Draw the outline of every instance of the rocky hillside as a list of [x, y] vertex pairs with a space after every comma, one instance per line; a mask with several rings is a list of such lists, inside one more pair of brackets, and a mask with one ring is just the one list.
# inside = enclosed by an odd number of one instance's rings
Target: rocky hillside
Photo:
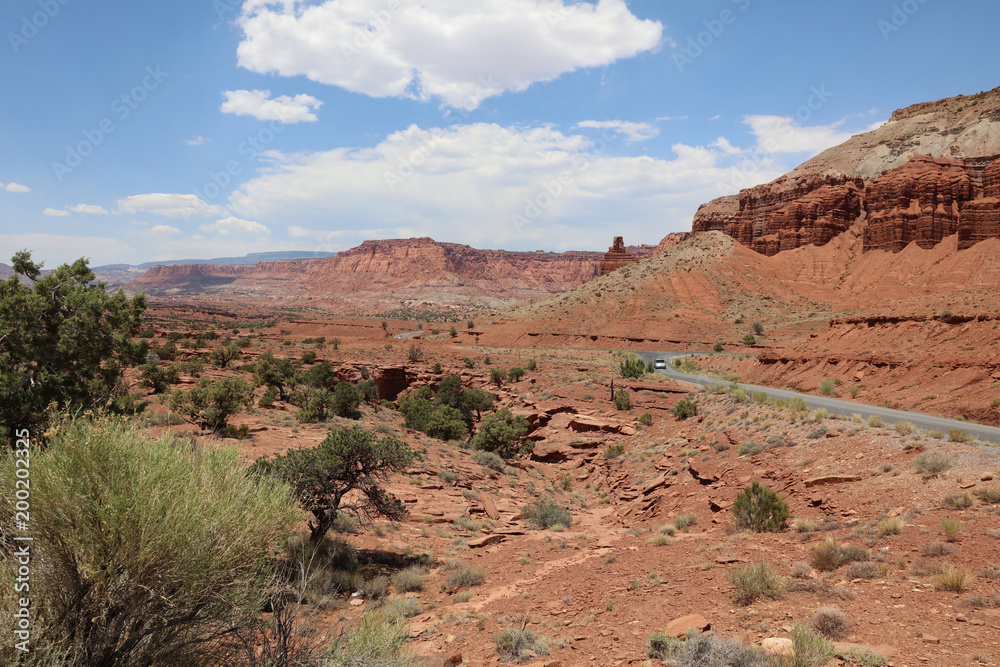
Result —
[[[324, 305], [343, 305], [373, 312], [402, 308], [454, 308], [496, 306], [516, 300], [537, 298], [566, 291], [597, 276], [603, 252], [514, 252], [499, 250], [482, 250], [463, 245], [437, 242], [429, 238], [367, 241], [330, 259], [262, 262], [252, 266], [181, 265], [154, 267], [126, 286], [132, 291], [144, 291], [155, 296], [213, 296], [221, 298], [265, 297], [286, 300], [314, 301]], [[646, 253], [639, 247], [637, 255], [647, 256], [656, 250], [650, 245]]]
[[919, 104], [895, 111], [888, 123], [824, 152], [779, 179], [706, 204], [695, 215], [693, 231], [723, 231], [750, 248], [768, 255], [808, 245], [823, 245], [858, 222], [864, 225], [864, 251], [882, 249], [897, 252], [913, 241], [927, 249], [958, 232], [962, 249], [1000, 232], [1000, 87], [992, 91]]

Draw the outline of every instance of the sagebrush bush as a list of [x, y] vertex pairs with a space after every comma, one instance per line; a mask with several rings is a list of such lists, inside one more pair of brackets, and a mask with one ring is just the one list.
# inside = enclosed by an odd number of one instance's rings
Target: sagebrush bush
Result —
[[413, 663], [408, 645], [409, 633], [406, 624], [400, 620], [388, 621], [382, 613], [370, 612], [364, 615], [359, 626], [348, 629], [335, 639], [330, 647], [324, 667], [359, 667], [364, 666], [393, 667], [410, 667]]
[[397, 592], [405, 593], [422, 590], [424, 583], [424, 578], [421, 574], [419, 567], [414, 566], [410, 568], [396, 572], [392, 577], [392, 583]]
[[657, 659], [663, 661], [669, 658], [673, 653], [674, 649], [681, 644], [680, 640], [662, 633], [654, 632], [647, 639], [646, 657], [649, 659]]
[[1000, 486], [994, 486], [992, 487], [977, 487], [973, 492], [980, 500], [982, 502], [988, 504], [996, 504], [1000, 503]]
[[[216, 635], [230, 623], [251, 619], [265, 600], [265, 586], [272, 576], [268, 561], [273, 550], [303, 516], [287, 487], [276, 480], [249, 477], [236, 447], [198, 448], [167, 434], [156, 440], [124, 421], [104, 419], [92, 422], [81, 418], [64, 420], [51, 427], [48, 448], [34, 451], [31, 460], [32, 569], [38, 576], [31, 578], [33, 656], [49, 656], [50, 665], [161, 664], [168, 655], [173, 664], [196, 664], [213, 650]], [[0, 543], [0, 582], [12, 590], [16, 569], [12, 543]], [[16, 664], [11, 622], [0, 626], [0, 664]], [[14, 518], [14, 494], [0, 496], [0, 525], [11, 526]], [[0, 454], [0, 480], [14, 478], [14, 457], [10, 451]], [[15, 597], [0, 596], [0, 617], [14, 619]]]
[[631, 396], [627, 389], [617, 389], [614, 394], [614, 404], [616, 409], [619, 410], [626, 411], [631, 410], [632, 406]]
[[810, 622], [811, 628], [827, 639], [836, 640], [840, 640], [848, 636], [852, 630], [852, 626], [844, 612], [837, 608], [832, 606], [822, 606], [815, 612], [813, 617]]
[[531, 504], [523, 506], [521, 514], [528, 522], [540, 528], [545, 529], [558, 525], [569, 527], [572, 523], [572, 515], [569, 510], [552, 501], [540, 499]]
[[755, 479], [751, 485], [740, 492], [735, 500], [732, 510], [737, 527], [755, 532], [779, 532], [785, 529], [791, 514], [787, 504], [778, 494]]
[[711, 634], [703, 634], [692, 630], [687, 633], [684, 641], [665, 645], [669, 655], [669, 664], [680, 667], [771, 667], [773, 663], [760, 651], [753, 647], [744, 645], [732, 638]]
[[450, 571], [446, 578], [446, 582], [447, 588], [452, 589], [462, 587], [480, 586], [485, 580], [485, 573], [483, 569], [476, 566], [464, 565], [460, 565], [455, 569]]
[[764, 560], [735, 568], [729, 571], [729, 578], [735, 587], [734, 600], [736, 604], [747, 605], [762, 597], [779, 599], [783, 596], [785, 588], [783, 580], [778, 574], [775, 568]]
[[949, 554], [956, 550], [955, 546], [939, 541], [933, 541], [926, 544], [920, 549], [923, 555], [931, 557], [937, 557]]
[[870, 553], [862, 547], [850, 546], [841, 547], [837, 544], [834, 536], [829, 535], [821, 542], [813, 547], [811, 551], [811, 562], [814, 568], [820, 571], [832, 571], [845, 564], [852, 562], [862, 562], [870, 559]]
[[974, 500], [972, 496], [969, 492], [964, 492], [962, 493], [956, 493], [947, 495], [942, 501], [942, 505], [945, 509], [956, 510], [965, 509], [970, 507], [974, 504]]
[[955, 465], [954, 459], [948, 455], [932, 452], [925, 452], [917, 456], [914, 460], [914, 466], [917, 472], [925, 476], [930, 477], [937, 476], [945, 472]]
[[844, 576], [848, 579], [871, 579], [878, 578], [886, 574], [886, 565], [869, 561], [859, 561], [850, 563], [844, 571]]
[[796, 625], [792, 631], [794, 658], [793, 667], [824, 667], [836, 656], [837, 651], [834, 645], [814, 632], [806, 625]]
[[510, 661], [515, 660], [522, 661], [534, 655], [547, 655], [549, 651], [549, 641], [527, 630], [508, 629], [494, 635], [494, 642], [498, 654], [503, 661]]
[[506, 465], [504, 460], [497, 454], [493, 452], [483, 451], [474, 451], [471, 455], [471, 459], [475, 462], [483, 466], [502, 473], [506, 470]]

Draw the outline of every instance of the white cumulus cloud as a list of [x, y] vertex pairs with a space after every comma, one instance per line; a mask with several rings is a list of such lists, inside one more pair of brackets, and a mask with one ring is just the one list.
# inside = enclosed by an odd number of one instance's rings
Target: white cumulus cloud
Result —
[[222, 236], [265, 236], [270, 234], [270, 230], [266, 226], [254, 221], [243, 220], [233, 216], [229, 216], [213, 223], [201, 225], [199, 228], [204, 233]]
[[630, 242], [658, 242], [667, 232], [688, 230], [698, 205], [739, 188], [721, 192], [720, 184], [750, 185], [770, 181], [786, 171], [753, 165], [750, 174], [737, 163], [741, 158], [710, 147], [674, 145], [674, 159], [612, 155], [595, 140], [581, 134], [565, 134], [549, 126], [513, 127], [479, 123], [428, 129], [413, 126], [390, 135], [373, 147], [284, 154], [272, 152], [270, 170], [242, 184], [231, 196], [230, 207], [236, 215], [286, 226], [291, 239], [313, 239], [313, 250], [338, 250], [357, 242], [356, 230], [369, 230], [365, 237], [425, 236], [488, 248], [529, 249], [579, 249], [608, 247], [610, 236], [625, 233]]
[[804, 126], [797, 124], [792, 117], [769, 115], [749, 115], [744, 117], [742, 122], [751, 128], [751, 132], [757, 137], [757, 146], [768, 153], [793, 153], [810, 152], [815, 154], [844, 142], [855, 134], [838, 129], [846, 122], [842, 120], [828, 125]]
[[182, 234], [182, 231], [176, 227], [168, 225], [155, 225], [148, 230], [148, 234], [152, 236], [176, 236]]
[[45, 208], [42, 212], [44, 216], [57, 217], [66, 217], [70, 215], [69, 211], [59, 209]]
[[82, 204], [78, 204], [67, 207], [67, 211], [79, 213], [102, 215], [105, 215], [109, 213], [106, 209], [98, 205]]
[[239, 65], [253, 72], [298, 76], [374, 97], [401, 97], [426, 101], [437, 97], [448, 107], [471, 110], [490, 97], [524, 90], [534, 83], [549, 81], [580, 68], [599, 67], [658, 48], [664, 29], [658, 21], [640, 19], [630, 12], [624, 0], [598, 0], [592, 3], [569, 0], [443, 0], [325, 0], [319, 4], [247, 0], [239, 22], [244, 34], [237, 51]]
[[5, 188], [8, 192], [15, 193], [26, 193], [31, 192], [31, 188], [27, 186], [15, 182], [11, 182], [6, 184]]
[[153, 213], [169, 218], [194, 219], [222, 216], [226, 215], [225, 209], [219, 206], [208, 204], [195, 195], [189, 194], [150, 193], [126, 197], [117, 201], [119, 212], [130, 214]]
[[659, 135], [659, 129], [648, 123], [640, 123], [616, 120], [608, 121], [585, 120], [577, 123], [577, 127], [581, 128], [604, 129], [612, 130], [617, 133], [624, 135], [629, 143], [633, 143], [653, 138]]
[[305, 94], [301, 94], [291, 97], [284, 95], [271, 99], [271, 90], [235, 90], [223, 92], [227, 99], [220, 107], [221, 112], [237, 115], [249, 115], [261, 120], [275, 120], [287, 124], [317, 121], [317, 116], [312, 112], [319, 109], [323, 103], [316, 98]]

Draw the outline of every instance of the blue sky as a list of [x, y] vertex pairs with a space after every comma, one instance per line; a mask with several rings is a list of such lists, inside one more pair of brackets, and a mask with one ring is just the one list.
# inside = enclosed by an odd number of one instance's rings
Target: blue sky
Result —
[[529, 250], [605, 249], [617, 234], [630, 243], [657, 243], [667, 232], [687, 230], [699, 203], [775, 178], [818, 152], [885, 121], [896, 107], [1000, 86], [995, 36], [1000, 14], [998, 3], [938, 0], [809, 2], [746, 0], [329, 0], [270, 2], [263, 0], [180, 0], [158, 3], [112, 0], [7, 0], [0, 8], [0, 75], [5, 93], [0, 115], [0, 261], [26, 246], [50, 266], [86, 255], [93, 265], [289, 249], [339, 251], [371, 238], [422, 236], [481, 247]]

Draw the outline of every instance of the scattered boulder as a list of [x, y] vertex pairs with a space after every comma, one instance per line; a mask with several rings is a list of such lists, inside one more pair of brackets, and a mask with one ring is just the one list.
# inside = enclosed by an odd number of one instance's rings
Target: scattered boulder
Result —
[[793, 657], [795, 654], [792, 640], [788, 638], [771, 637], [763, 640], [761, 646], [764, 653], [771, 655]]

